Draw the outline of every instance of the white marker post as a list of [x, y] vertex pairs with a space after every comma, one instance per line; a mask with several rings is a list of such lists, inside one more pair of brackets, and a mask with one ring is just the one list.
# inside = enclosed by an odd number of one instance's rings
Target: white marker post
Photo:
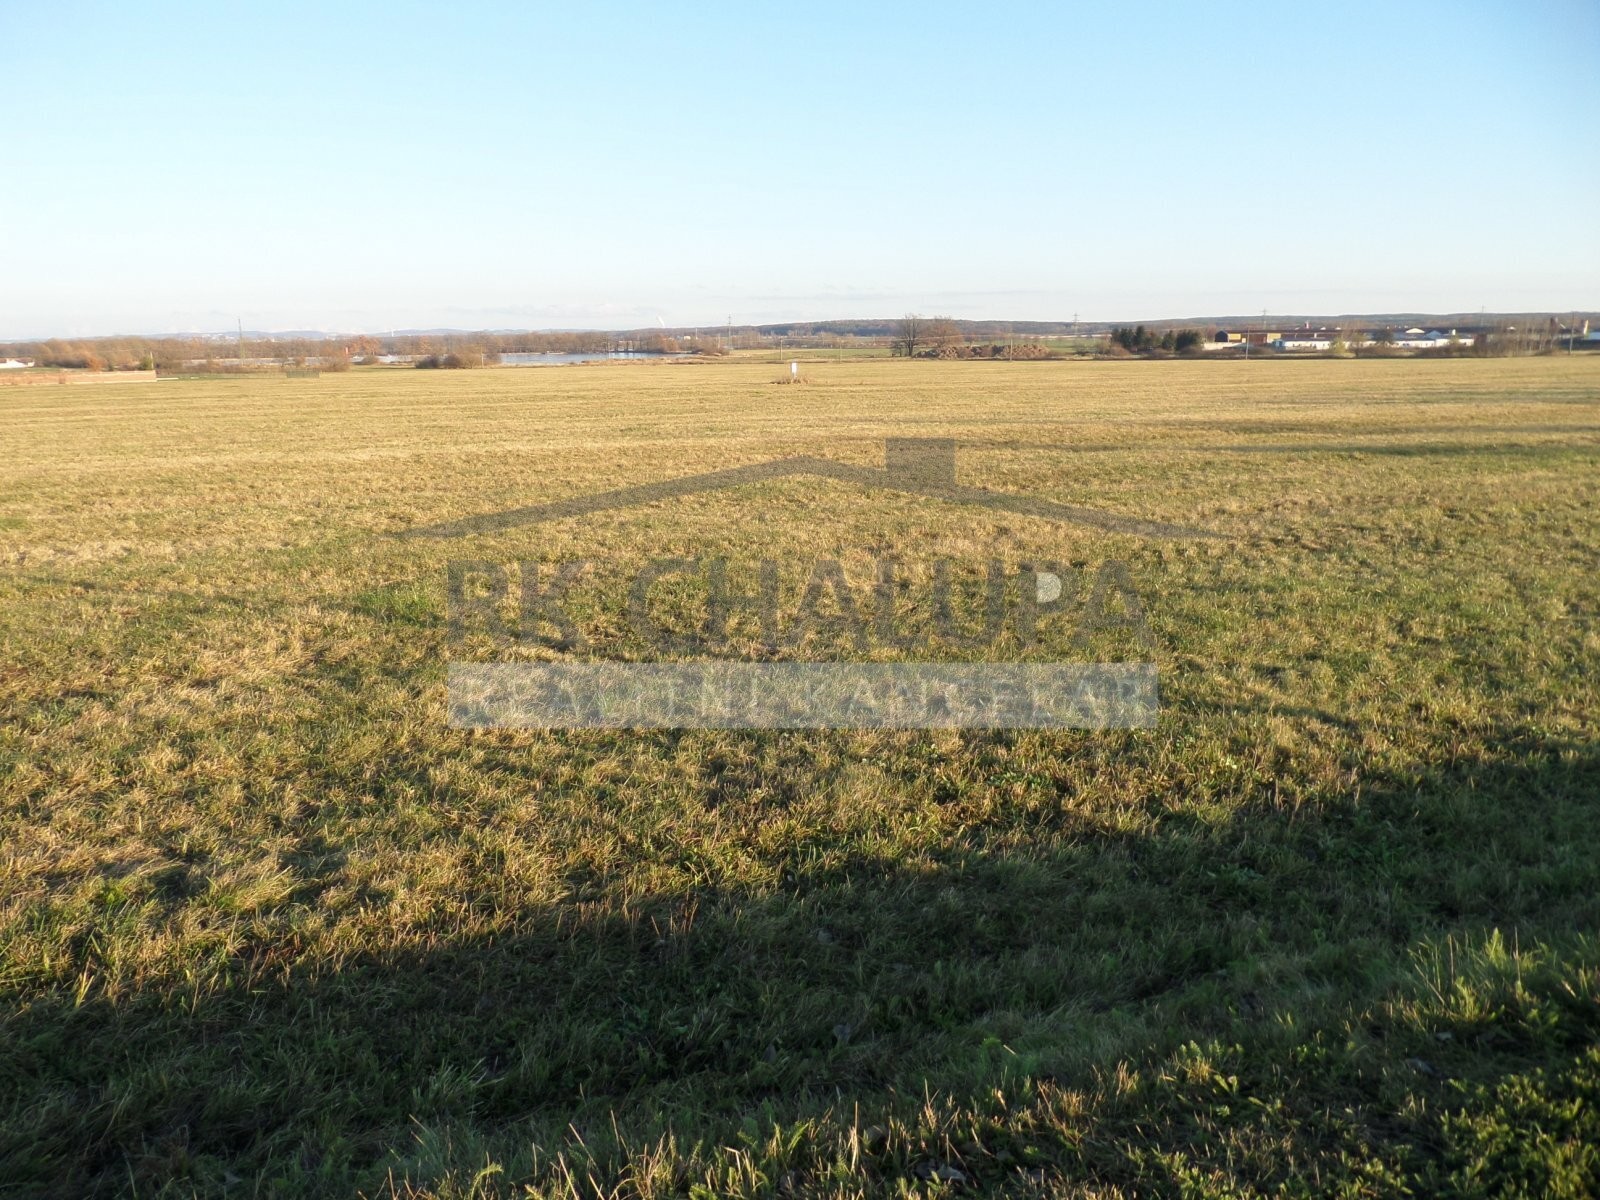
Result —
[[791, 361], [791, 381], [798, 379], [799, 365], [797, 361]]

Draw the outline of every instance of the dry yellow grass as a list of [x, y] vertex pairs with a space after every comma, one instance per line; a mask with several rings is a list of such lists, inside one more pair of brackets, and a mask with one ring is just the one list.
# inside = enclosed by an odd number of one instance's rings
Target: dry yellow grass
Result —
[[[1439, 1190], [1489, 1153], [1501, 1127], [1542, 1129], [1552, 1150], [1492, 1159], [1502, 1181], [1591, 1179], [1591, 1127], [1557, 1115], [1595, 1076], [1573, 1053], [1596, 1033], [1596, 742], [1600, 520], [1600, 357], [1528, 360], [974, 363], [810, 362], [806, 388], [775, 386], [770, 362], [326, 375], [16, 389], [0, 395], [0, 990], [1, 1162], [34, 1193], [292, 1191], [561, 1192], [854, 1195], [937, 1189], [941, 1169], [989, 1192], [1058, 1186], [1226, 1193], [1304, 1177], [1361, 1187]], [[443, 668], [452, 653], [443, 618], [448, 559], [841, 558], [857, 572], [886, 549], [910, 559], [1126, 561], [1156, 637], [1164, 714], [1153, 732], [473, 734], [445, 728]], [[444, 542], [402, 535], [450, 519], [795, 454], [880, 466], [885, 437], [955, 437], [960, 483], [1215, 530], [1217, 542], [1151, 540], [802, 478]], [[1448, 1096], [1413, 1057], [1462, 1082]]]

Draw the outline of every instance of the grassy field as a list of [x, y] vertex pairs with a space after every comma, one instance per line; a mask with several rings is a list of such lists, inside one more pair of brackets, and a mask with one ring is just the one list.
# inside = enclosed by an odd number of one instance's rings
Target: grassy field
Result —
[[[530, 370], [421, 371], [8, 390], [0, 404], [0, 1195], [857, 1196], [1596, 1195], [1600, 1167], [1600, 357], [1532, 360], [1092, 363], [814, 362], [803, 387], [775, 386], [776, 366], [739, 360]], [[1125, 562], [1154, 636], [1163, 703], [1156, 730], [1032, 732], [466, 732], [445, 727], [445, 663], [493, 651], [481, 637], [451, 646], [444, 605], [450, 559], [639, 562], [655, 554], [844, 561], [854, 580], [886, 549], [911, 560]], [[955, 437], [961, 483], [1217, 531], [1215, 540], [1143, 539], [815, 479], [788, 480], [447, 541], [403, 536], [432, 523], [789, 454], [881, 465], [885, 436]], [[627, 646], [603, 595], [585, 612], [596, 647]], [[1039, 653], [1081, 658], [1067, 631], [1051, 627]]]

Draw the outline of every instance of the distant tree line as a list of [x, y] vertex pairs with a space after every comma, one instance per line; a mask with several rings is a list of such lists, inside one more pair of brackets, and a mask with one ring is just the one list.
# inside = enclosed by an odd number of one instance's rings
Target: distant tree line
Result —
[[967, 340], [976, 323], [963, 323], [948, 317], [925, 318], [918, 314], [908, 314], [896, 323], [890, 345], [893, 356], [945, 359], [977, 359], [1019, 361], [1042, 360], [1061, 357], [1057, 350], [1037, 340]]
[[923, 317], [918, 314], [908, 314], [896, 323], [891, 342], [891, 351], [894, 356], [911, 358], [1036, 360], [1056, 357], [1056, 351], [1036, 341], [967, 341], [968, 327], [949, 317]]
[[891, 342], [891, 353], [898, 357], [955, 357], [965, 341], [960, 325], [949, 317], [924, 317], [919, 314], [907, 313], [895, 326]]
[[[697, 349], [694, 341], [657, 332], [631, 336], [602, 332], [575, 331], [552, 333], [510, 333], [361, 335], [339, 338], [293, 337], [204, 337], [57, 339], [0, 344], [0, 356], [35, 360], [41, 366], [102, 371], [147, 370], [203, 370], [222, 373], [274, 365], [311, 363], [334, 369], [352, 362], [374, 361], [386, 354], [411, 359], [455, 356], [464, 360], [496, 361], [503, 353], [603, 353], [624, 349], [642, 353], [675, 353]], [[698, 348], [721, 350], [708, 344]]]
[[[896, 321], [821, 322], [780, 325], [620, 332], [416, 333], [338, 337], [119, 337], [30, 341], [0, 344], [0, 357], [30, 359], [42, 366], [104, 371], [146, 370], [223, 372], [271, 370], [282, 364], [311, 365], [334, 370], [391, 356], [413, 361], [430, 358], [493, 362], [506, 353], [725, 353], [727, 348], [886, 345], [899, 357], [1028, 359], [1055, 356], [1039, 337], [1059, 335], [1076, 326], [1045, 322], [977, 322], [909, 314]], [[1490, 328], [1473, 330], [1475, 345], [1446, 345], [1419, 353], [1484, 357], [1549, 353], [1566, 349], [1568, 325], [1541, 314], [1497, 319]], [[1112, 353], [1152, 355], [1197, 352], [1205, 338], [1201, 331], [1136, 325], [1112, 327], [1108, 345]], [[1387, 344], [1393, 332], [1381, 331], [1375, 345], [1351, 344], [1348, 352], [1377, 355], [1406, 353]]]
[[1139, 354], [1160, 351], [1171, 353], [1194, 352], [1200, 350], [1205, 340], [1204, 332], [1194, 329], [1166, 330], [1158, 334], [1152, 329], [1141, 324], [1133, 327], [1118, 326], [1113, 328], [1110, 335], [1110, 342], [1125, 352]]
[[477, 347], [471, 347], [443, 354], [430, 354], [415, 359], [413, 366], [423, 369], [465, 369], [480, 368], [486, 365], [485, 353]]

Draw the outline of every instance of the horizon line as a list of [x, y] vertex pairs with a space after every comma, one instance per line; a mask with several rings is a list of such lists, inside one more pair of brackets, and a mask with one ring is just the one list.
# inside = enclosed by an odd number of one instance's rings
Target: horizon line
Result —
[[[1096, 318], [1050, 318], [954, 317], [931, 311], [895, 315], [792, 319], [751, 323], [689, 323], [676, 325], [495, 327], [417, 326], [357, 329], [280, 328], [243, 330], [244, 337], [265, 338], [415, 337], [433, 335], [619, 334], [700, 332], [730, 329], [745, 332], [802, 326], [820, 327], [851, 324], [893, 324], [909, 315], [925, 320], [950, 320], [960, 325], [1116, 327], [1121, 325], [1248, 324], [1299, 321], [1381, 320], [1386, 318], [1503, 320], [1509, 318], [1557, 318], [1565, 316], [1600, 319], [1600, 308], [1576, 308], [1500, 310], [1402, 310], [1337, 312], [1228, 313], [1157, 317]], [[241, 336], [238, 329], [222, 328], [86, 334], [42, 334], [5, 337], [0, 345], [58, 341], [95, 341], [125, 339], [231, 338]]]

